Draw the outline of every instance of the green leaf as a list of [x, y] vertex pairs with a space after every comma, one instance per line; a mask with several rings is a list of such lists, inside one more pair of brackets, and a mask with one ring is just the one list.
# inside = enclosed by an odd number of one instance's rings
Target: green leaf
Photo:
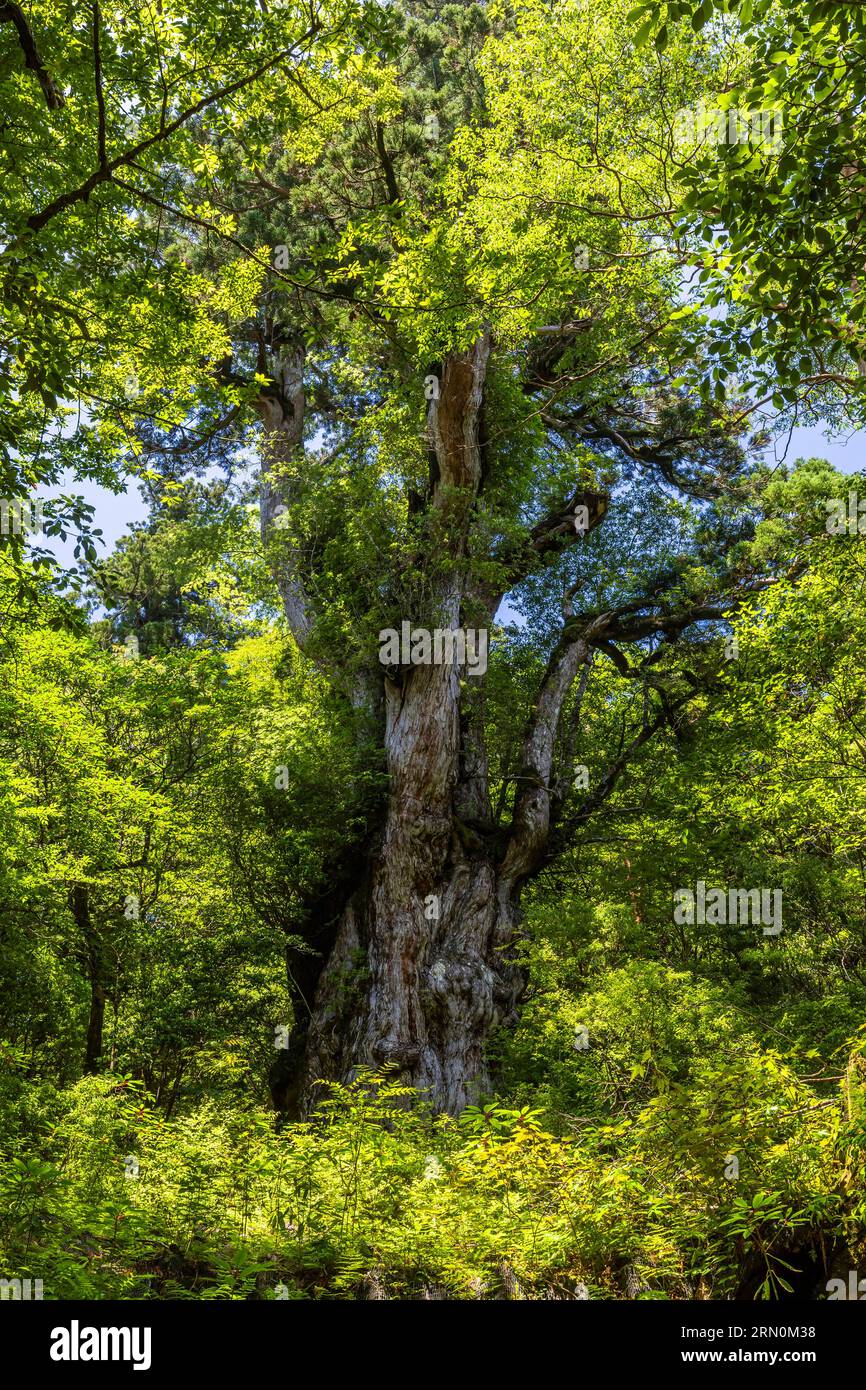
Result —
[[638, 30], [635, 35], [633, 41], [636, 47], [640, 47], [645, 44], [653, 30], [655, 23], [655, 16], [651, 16]]

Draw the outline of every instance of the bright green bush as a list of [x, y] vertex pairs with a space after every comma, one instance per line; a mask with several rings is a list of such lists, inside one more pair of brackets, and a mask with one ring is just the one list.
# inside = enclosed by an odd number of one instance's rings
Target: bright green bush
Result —
[[[674, 1082], [660, 1089], [634, 1124], [626, 1120], [583, 1130], [576, 1138], [557, 1136], [541, 1126], [539, 1110], [491, 1105], [466, 1110], [459, 1120], [432, 1117], [415, 1095], [386, 1075], [363, 1075], [348, 1086], [331, 1086], [313, 1121], [274, 1131], [271, 1117], [257, 1110], [230, 1112], [207, 1104], [167, 1122], [135, 1081], [88, 1077], [65, 1094], [62, 1117], [43, 1138], [39, 1157], [4, 1156], [2, 1186], [2, 1257], [10, 1271], [42, 1277], [49, 1297], [298, 1298], [572, 1298], [583, 1284], [592, 1297], [729, 1296], [746, 1256], [760, 1261], [765, 1296], [786, 1287], [792, 1233], [801, 1239], [844, 1218], [852, 1174], [845, 1172], [845, 1132], [830, 1104], [820, 1131], [808, 1122], [805, 1091], [782, 1065], [769, 1056], [746, 1059], [735, 1073], [702, 1059], [687, 1089]], [[727, 1180], [719, 1157], [735, 1150], [742, 1161], [738, 1180]]]

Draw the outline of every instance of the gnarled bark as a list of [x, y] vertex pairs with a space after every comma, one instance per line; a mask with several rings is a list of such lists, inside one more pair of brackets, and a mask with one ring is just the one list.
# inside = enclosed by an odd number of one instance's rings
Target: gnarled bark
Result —
[[[526, 728], [511, 826], [501, 831], [492, 822], [480, 692], [484, 679], [453, 664], [395, 665], [379, 672], [382, 747], [389, 783], [381, 826], [370, 847], [366, 871], [356, 879], [344, 905], [316, 928], [323, 953], [314, 971], [307, 971], [294, 1045], [274, 1088], [288, 1106], [314, 1104], [317, 1080], [349, 1078], [358, 1067], [396, 1066], [402, 1079], [427, 1092], [436, 1108], [455, 1113], [491, 1086], [484, 1052], [493, 1027], [514, 1020], [523, 982], [512, 949], [519, 931], [521, 887], [543, 864], [564, 784], [553, 766], [562, 712], [593, 651], [659, 631], [674, 639], [682, 629], [665, 609], [629, 604], [614, 612], [574, 617], [569, 608]], [[475, 625], [466, 615], [494, 611], [498, 595], [470, 584], [467, 550], [472, 518], [484, 480], [483, 388], [492, 344], [482, 333], [469, 351], [450, 356], [437, 371], [438, 393], [428, 408], [427, 431], [430, 478], [424, 509], [442, 576], [432, 601], [437, 626], [449, 629]], [[272, 388], [258, 403], [264, 424], [262, 530], [266, 542], [274, 535], [280, 508], [290, 507], [303, 434], [303, 358], [285, 355]], [[498, 558], [508, 583], [547, 554], [577, 542], [606, 515], [607, 498], [579, 488], [526, 534], [525, 544]], [[289, 537], [269, 548], [288, 620], [301, 647], [305, 646], [315, 619], [304, 584], [304, 558]], [[624, 764], [621, 756], [584, 803], [589, 808], [609, 794]], [[633, 743], [638, 747], [663, 720], [659, 717]], [[310, 976], [319, 974], [312, 999]], [[293, 1065], [303, 1052], [299, 1076]]]
[[[360, 1065], [394, 1064], [416, 1087], [428, 1089], [436, 1107], [457, 1112], [486, 1084], [484, 1047], [492, 1025], [512, 1014], [519, 992], [519, 976], [504, 950], [515, 932], [516, 909], [499, 876], [492, 851], [461, 817], [487, 812], [486, 760], [479, 720], [461, 706], [461, 677], [474, 682], [456, 663], [408, 666], [385, 678], [384, 751], [390, 786], [384, 826], [372, 853], [369, 873], [344, 910], [335, 945], [318, 986], [305, 1061], [308, 1091], [318, 1077], [344, 1076]], [[490, 342], [483, 334], [469, 352], [451, 357], [442, 366], [438, 397], [429, 404], [428, 435], [431, 465], [430, 514], [437, 514], [453, 562], [438, 596], [437, 622], [444, 628], [459, 628], [465, 596], [459, 580], [470, 516], [483, 476], [481, 409]]]
[[456, 1113], [488, 1083], [483, 1050], [492, 1026], [512, 1015], [520, 992], [520, 978], [506, 951], [517, 925], [516, 904], [488, 846], [457, 814], [459, 749], [458, 670], [452, 666], [413, 667], [404, 690], [388, 682], [386, 746], [391, 786], [384, 830], [373, 854], [368, 877], [346, 907], [336, 943], [317, 990], [307, 1053], [307, 1087], [320, 1077], [346, 1076], [355, 1066], [394, 1063], [413, 1085], [428, 1089], [436, 1107]]

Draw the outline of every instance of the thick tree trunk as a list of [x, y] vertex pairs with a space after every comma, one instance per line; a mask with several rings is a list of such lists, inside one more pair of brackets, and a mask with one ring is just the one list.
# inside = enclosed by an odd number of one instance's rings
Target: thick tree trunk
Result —
[[405, 1081], [427, 1091], [436, 1109], [455, 1113], [489, 1086], [484, 1051], [491, 1027], [512, 1017], [520, 992], [520, 976], [507, 951], [518, 924], [513, 885], [497, 871], [494, 852], [461, 817], [471, 787], [460, 779], [459, 670], [452, 666], [421, 666], [408, 670], [403, 688], [387, 683], [386, 749], [391, 789], [384, 831], [372, 857], [367, 877], [345, 908], [334, 948], [319, 982], [308, 1039], [306, 1063], [307, 1100], [317, 1078], [344, 1077], [357, 1067], [394, 1063]]
[[[395, 1064], [404, 1080], [428, 1092], [436, 1108], [456, 1112], [488, 1085], [483, 1048], [493, 1026], [513, 1013], [521, 985], [506, 951], [517, 926], [511, 885], [498, 874], [492, 838], [483, 839], [467, 822], [490, 822], [482, 737], [461, 708], [461, 678], [470, 689], [477, 680], [455, 663], [405, 666], [385, 680], [383, 746], [390, 791], [383, 829], [374, 848], [364, 882], [357, 887], [340, 918], [335, 942], [318, 984], [307, 1038], [304, 1083], [308, 1104], [318, 1078], [346, 1077], [357, 1067]], [[436, 627], [458, 629], [464, 619], [467, 540], [484, 470], [482, 404], [491, 339], [483, 333], [469, 351], [449, 357], [435, 374], [438, 389], [430, 403], [427, 424], [430, 477], [427, 511], [432, 546], [450, 555], [450, 575], [442, 580], [431, 617]], [[471, 690], [464, 688], [462, 705], [472, 707]]]
[[516, 914], [507, 891], [487, 859], [463, 855], [457, 834], [452, 834], [453, 855], [434, 880], [441, 904], [439, 921], [424, 916], [431, 879], [421, 884], [410, 842], [395, 850], [393, 840], [376, 856], [369, 882], [347, 908], [335, 948], [320, 981], [306, 1054], [307, 1103], [316, 1099], [312, 1086], [319, 1077], [347, 1077], [358, 1066], [396, 1065], [403, 1080], [427, 1093], [436, 1109], [456, 1113], [479, 1097], [491, 1085], [483, 1049], [493, 1026], [511, 1019], [520, 993], [519, 974], [502, 951], [515, 935]]
[[307, 1046], [307, 1094], [318, 1077], [345, 1076], [354, 1067], [392, 1062], [411, 1085], [427, 1089], [435, 1108], [455, 1114], [489, 1086], [484, 1047], [494, 1026], [514, 1020], [522, 988], [522, 977], [510, 950], [518, 931], [520, 887], [542, 861], [550, 829], [555, 740], [564, 699], [590, 652], [584, 637], [569, 632], [554, 649], [525, 735], [519, 791], [508, 835], [478, 834], [476, 825], [492, 831], [482, 739], [470, 716], [460, 717], [460, 670], [454, 666], [411, 667], [401, 688], [388, 683], [386, 737], [390, 795], [384, 835], [373, 858], [368, 881], [347, 906], [335, 946], [319, 984]]
[[[436, 1109], [455, 1113], [490, 1086], [484, 1049], [493, 1027], [514, 1018], [522, 982], [509, 950], [518, 929], [518, 890], [542, 859], [550, 824], [552, 758], [562, 704], [589, 649], [574, 630], [564, 634], [553, 655], [528, 728], [512, 826], [502, 835], [492, 824], [478, 689], [482, 679], [453, 663], [401, 666], [377, 675], [384, 688], [383, 749], [390, 787], [386, 814], [365, 873], [329, 930], [319, 930], [321, 968], [308, 1020], [299, 1021], [292, 1051], [270, 1077], [275, 1104], [286, 1107], [314, 1103], [318, 1079], [346, 1079], [357, 1067], [394, 1064], [403, 1079], [428, 1093]], [[450, 629], [477, 625], [479, 604], [492, 619], [499, 599], [472, 585], [468, 556], [470, 528], [485, 476], [483, 397], [490, 347], [490, 336], [483, 332], [468, 351], [451, 355], [440, 365], [427, 419], [429, 487], [425, 503], [435, 594], [427, 615], [435, 627]], [[258, 401], [263, 423], [261, 524], [289, 623], [299, 645], [304, 648], [316, 622], [304, 576], [304, 553], [285, 529], [280, 543], [275, 535], [302, 479], [304, 396], [302, 351], [284, 351], [274, 370], [274, 385]], [[525, 547], [539, 556], [574, 539], [577, 502], [586, 512], [585, 529], [602, 519], [607, 499], [578, 491], [528, 534]], [[298, 1080], [293, 1063], [301, 1051], [304, 1059]], [[419, 612], [399, 616], [424, 625]]]

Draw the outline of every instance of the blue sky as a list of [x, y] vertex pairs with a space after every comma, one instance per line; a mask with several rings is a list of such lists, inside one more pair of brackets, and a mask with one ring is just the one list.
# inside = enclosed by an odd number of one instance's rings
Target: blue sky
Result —
[[768, 457], [785, 458], [789, 464], [799, 457], [823, 457], [842, 472], [855, 472], [862, 468], [866, 459], [866, 432], [849, 431], [842, 435], [828, 440], [820, 427], [797, 427], [792, 432], [790, 446], [787, 446], [787, 435], [780, 438], [767, 450]]

